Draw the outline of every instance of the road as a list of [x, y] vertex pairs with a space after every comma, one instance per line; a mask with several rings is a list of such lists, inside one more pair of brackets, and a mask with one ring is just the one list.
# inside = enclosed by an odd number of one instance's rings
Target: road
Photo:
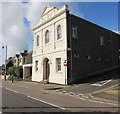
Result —
[[43, 102], [32, 99], [31, 98], [24, 95], [13, 92], [8, 90], [4, 88], [2, 90], [2, 97], [3, 95], [2, 99], [3, 97], [2, 108], [3, 110], [2, 111], [3, 113], [8, 112], [62, 112], [66, 110], [63, 110], [57, 107], [49, 105], [50, 104], [43, 103]]
[[[35, 83], [31, 82], [32, 83], [20, 82], [16, 82], [12, 83], [8, 81], [4, 82], [3, 80], [3, 109], [4, 109], [3, 111], [11, 110], [13, 111], [18, 110], [31, 111], [49, 111], [47, 112], [59, 111], [78, 112], [114, 112], [118, 112], [118, 105], [107, 103], [91, 100], [81, 98], [77, 96], [71, 96], [67, 94], [63, 94], [58, 92], [53, 91], [49, 91], [45, 90], [45, 87], [48, 85], [40, 85], [39, 83]], [[50, 108], [45, 108], [45, 107], [49, 107]], [[55, 86], [54, 84], [53, 86]], [[11, 104], [12, 102], [12, 106]]]

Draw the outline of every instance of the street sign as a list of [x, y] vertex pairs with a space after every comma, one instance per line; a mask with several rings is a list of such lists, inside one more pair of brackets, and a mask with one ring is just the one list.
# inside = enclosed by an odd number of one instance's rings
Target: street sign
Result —
[[64, 66], [67, 66], [67, 61], [64, 61]]

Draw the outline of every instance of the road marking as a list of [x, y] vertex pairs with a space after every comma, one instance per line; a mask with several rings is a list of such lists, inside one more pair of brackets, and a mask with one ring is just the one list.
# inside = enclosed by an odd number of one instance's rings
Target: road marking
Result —
[[[100, 87], [110, 82], [111, 81], [113, 80], [108, 80], [106, 81], [102, 81], [91, 85], [94, 86], [100, 86]], [[100, 85], [100, 83], [101, 83], [101, 84]]]
[[29, 96], [26, 97], [28, 97], [35, 100], [42, 102], [46, 104], [53, 105], [51, 106], [57, 107], [63, 110], [67, 110], [66, 109], [59, 106], [53, 104], [39, 99]]
[[19, 92], [12, 90], [8, 88], [5, 88], [8, 90], [16, 93], [20, 93]]

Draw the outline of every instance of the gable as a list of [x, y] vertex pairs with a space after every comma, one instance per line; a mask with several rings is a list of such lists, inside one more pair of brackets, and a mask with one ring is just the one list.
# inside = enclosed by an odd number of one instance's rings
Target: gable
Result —
[[47, 6], [44, 10], [42, 14], [43, 15], [44, 15], [56, 7], [51, 6]]

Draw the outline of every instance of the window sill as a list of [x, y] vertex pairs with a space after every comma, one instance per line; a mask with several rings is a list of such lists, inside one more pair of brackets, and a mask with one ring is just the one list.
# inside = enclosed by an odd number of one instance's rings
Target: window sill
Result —
[[43, 45], [44, 46], [51, 45], [53, 43], [50, 42]]
[[56, 71], [56, 73], [62, 73], [62, 71]]
[[62, 39], [58, 39], [60, 40], [56, 40], [55, 43], [62, 41], [64, 40]]

